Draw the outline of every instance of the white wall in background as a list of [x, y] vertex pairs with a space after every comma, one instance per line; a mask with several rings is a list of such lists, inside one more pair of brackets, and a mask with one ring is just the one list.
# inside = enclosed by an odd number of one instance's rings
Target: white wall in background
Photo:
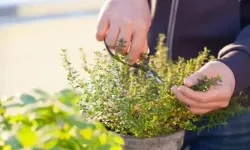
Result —
[[95, 15], [60, 18], [51, 20], [38, 20], [29, 22], [25, 22], [13, 24], [9, 24], [2, 26], [0, 24], [0, 95], [12, 95], [19, 92], [28, 92], [35, 88], [39, 88], [44, 89], [50, 92], [55, 92], [68, 87], [65, 71], [62, 65], [62, 60], [60, 54], [62, 48], [66, 48], [69, 49], [71, 59], [78, 68], [80, 68], [80, 58], [78, 49], [82, 47], [87, 51], [89, 59], [92, 60], [93, 52], [95, 50], [103, 49], [104, 47], [103, 43], [96, 42], [94, 33], [97, 19], [97, 14]]

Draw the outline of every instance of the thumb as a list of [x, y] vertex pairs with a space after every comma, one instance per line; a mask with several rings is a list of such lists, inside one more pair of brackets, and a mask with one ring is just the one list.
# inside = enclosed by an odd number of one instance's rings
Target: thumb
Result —
[[194, 85], [198, 84], [199, 80], [197, 79], [202, 79], [203, 76], [201, 72], [195, 72], [195, 73], [189, 76], [184, 79], [184, 85], [188, 87], [190, 87]]
[[147, 54], [149, 54], [149, 50], [150, 52], [148, 45], [148, 41], [146, 37], [144, 45], [144, 52]]

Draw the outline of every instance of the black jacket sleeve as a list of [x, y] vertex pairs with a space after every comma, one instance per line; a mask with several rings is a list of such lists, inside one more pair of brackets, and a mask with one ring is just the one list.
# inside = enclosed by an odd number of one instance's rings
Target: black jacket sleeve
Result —
[[241, 0], [240, 4], [241, 26], [242, 30], [236, 39], [234, 43], [231, 44], [226, 46], [220, 51], [218, 56], [220, 60], [230, 67], [234, 74], [236, 80], [236, 84], [235, 91], [237, 93], [244, 90], [245, 89], [250, 87], [250, 0]]
[[218, 60], [224, 63], [233, 71], [236, 81], [235, 91], [236, 93], [241, 91], [249, 87], [250, 87], [250, 25], [248, 25], [242, 30], [236, 39], [234, 43], [228, 45], [221, 49], [218, 56]]

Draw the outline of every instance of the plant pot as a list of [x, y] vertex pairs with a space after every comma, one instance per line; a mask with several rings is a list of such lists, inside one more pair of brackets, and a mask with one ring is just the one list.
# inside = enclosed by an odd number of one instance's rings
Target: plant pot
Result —
[[123, 148], [125, 150], [180, 150], [182, 146], [184, 137], [184, 132], [185, 131], [181, 130], [170, 134], [169, 134], [157, 137], [149, 138], [138, 138], [126, 136], [123, 136], [125, 144]]

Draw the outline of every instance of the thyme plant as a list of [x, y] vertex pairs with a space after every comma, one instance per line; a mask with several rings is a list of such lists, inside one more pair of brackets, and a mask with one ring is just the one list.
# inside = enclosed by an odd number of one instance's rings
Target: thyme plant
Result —
[[[203, 115], [192, 114], [184, 104], [177, 100], [170, 89], [174, 85], [179, 85], [183, 84], [183, 79], [197, 70], [207, 61], [215, 58], [209, 55], [209, 50], [205, 49], [195, 58], [187, 60], [180, 57], [177, 61], [167, 60], [167, 48], [164, 44], [164, 36], [160, 35], [156, 54], [149, 57], [149, 64], [152, 69], [155, 70], [164, 81], [164, 85], [160, 84], [153, 78], [148, 77], [145, 72], [139, 70], [133, 71], [127, 66], [111, 58], [106, 51], [102, 52], [95, 52], [95, 62], [92, 66], [86, 62], [86, 57], [82, 49], [80, 50], [82, 54], [83, 70], [89, 74], [89, 79], [84, 80], [74, 68], [67, 58], [67, 50], [62, 50], [63, 64], [68, 73], [67, 79], [72, 87], [76, 90], [82, 93], [83, 98], [79, 102], [79, 106], [83, 115], [89, 120], [102, 122], [107, 129], [126, 136], [147, 137], [158, 136], [164, 134], [169, 134], [183, 129], [188, 130], [200, 130], [214, 126], [220, 123], [226, 123], [226, 119], [230, 116], [245, 111], [244, 107], [238, 102], [245, 99], [242, 95], [236, 96], [232, 98], [231, 102], [227, 108], [223, 109]], [[209, 89], [211, 85], [220, 83], [220, 77], [210, 79], [205, 77], [197, 85], [193, 86], [193, 90], [204, 91]], [[204, 126], [199, 126], [195, 123], [204, 120], [207, 122]], [[118, 54], [119, 59], [126, 59]]]

